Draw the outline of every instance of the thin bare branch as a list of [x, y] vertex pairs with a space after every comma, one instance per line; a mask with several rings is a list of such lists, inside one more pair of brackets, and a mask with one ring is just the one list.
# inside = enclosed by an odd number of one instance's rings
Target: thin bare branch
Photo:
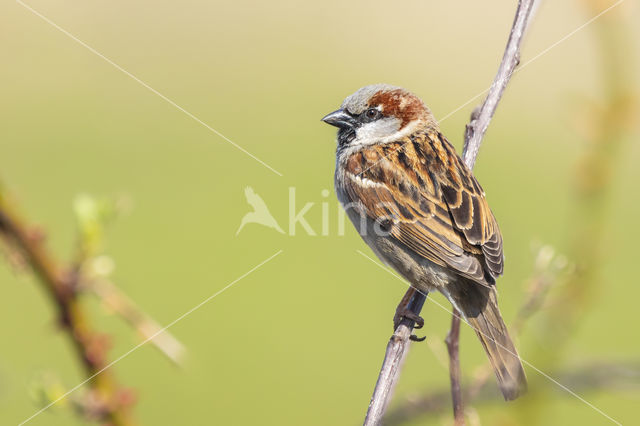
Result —
[[452, 321], [450, 330], [445, 340], [449, 356], [449, 363], [452, 403], [453, 403], [454, 421], [455, 426], [461, 426], [465, 424], [464, 411], [464, 403], [461, 385], [461, 373], [459, 361], [459, 345], [460, 323], [460, 317], [458, 311], [454, 309], [452, 317]]
[[[539, 0], [519, 0], [515, 17], [505, 51], [497, 73], [486, 97], [479, 109], [475, 109], [471, 115], [471, 121], [466, 127], [464, 137], [464, 146], [462, 156], [464, 163], [469, 169], [473, 169], [485, 133], [514, 71], [520, 62], [520, 47], [532, 17], [538, 5]], [[450, 374], [453, 409], [456, 426], [464, 425], [464, 408], [462, 392], [460, 381], [461, 376], [459, 361], [459, 339], [460, 317], [454, 308], [451, 326], [446, 342], [450, 358]]]
[[[372, 426], [379, 425], [389, 403], [401, 369], [403, 362], [408, 351], [408, 344], [415, 324], [414, 320], [404, 317], [391, 337], [387, 346], [384, 360], [368, 410], [364, 423], [365, 426]], [[400, 305], [407, 299], [406, 307], [409, 311], [419, 313], [426, 299], [426, 295], [419, 292], [412, 288], [407, 293]]]
[[539, 2], [538, 0], [520, 0], [507, 45], [497, 73], [487, 95], [481, 107], [472, 113], [470, 123], [466, 126], [462, 158], [467, 167], [473, 169], [484, 135], [486, 131], [512, 75], [520, 61], [520, 46], [535, 10]]
[[[527, 289], [527, 296], [520, 307], [511, 325], [510, 330], [513, 336], [520, 336], [530, 318], [539, 311], [545, 301], [549, 289], [555, 285], [559, 279], [560, 275], [565, 272], [569, 265], [564, 257], [557, 254], [551, 246], [546, 245], [539, 248], [535, 257], [534, 264], [534, 270], [526, 285]], [[484, 388], [487, 381], [491, 378], [493, 371], [489, 361], [474, 373], [475, 379], [468, 387], [468, 399], [474, 399], [478, 393]]]
[[[551, 374], [561, 382], [577, 392], [598, 392], [607, 391], [612, 392], [618, 390], [630, 391], [640, 389], [640, 359], [629, 362], [594, 362], [572, 370], [555, 371]], [[449, 390], [442, 389], [434, 392], [427, 391], [420, 397], [408, 399], [389, 412], [385, 419], [385, 425], [399, 425], [407, 423], [413, 424], [422, 416], [442, 413], [449, 409]], [[466, 397], [476, 405], [487, 403], [497, 403], [502, 401], [502, 397], [495, 387], [485, 382], [474, 396], [469, 392], [464, 393]], [[568, 395], [563, 392], [557, 395], [564, 396]]]
[[149, 340], [155, 347], [174, 363], [178, 365], [182, 365], [186, 351], [185, 347], [173, 335], [144, 312], [112, 282], [104, 278], [98, 278], [88, 282], [87, 287], [99, 297], [101, 301], [130, 324], [141, 336], [145, 341]]
[[[475, 111], [469, 124], [466, 128], [464, 148], [462, 157], [466, 165], [472, 170], [475, 163], [483, 137], [513, 72], [519, 63], [521, 43], [534, 11], [538, 4], [538, 0], [520, 0], [505, 52], [497, 74], [486, 98], [479, 110]], [[376, 425], [380, 424], [386, 408], [391, 397], [391, 393], [400, 373], [402, 362], [407, 352], [410, 339], [415, 322], [406, 319], [397, 327], [387, 346], [385, 357], [369, 407], [364, 425]], [[409, 289], [398, 307], [397, 312], [409, 311], [418, 317], [427, 296], [413, 289]], [[460, 390], [459, 375], [451, 374], [452, 392], [454, 392], [454, 406], [457, 413], [464, 411]], [[457, 353], [458, 337], [450, 332], [451, 340], [448, 344], [450, 356], [455, 356], [450, 363], [452, 370], [459, 369], [459, 362]], [[460, 324], [453, 316], [452, 327]]]

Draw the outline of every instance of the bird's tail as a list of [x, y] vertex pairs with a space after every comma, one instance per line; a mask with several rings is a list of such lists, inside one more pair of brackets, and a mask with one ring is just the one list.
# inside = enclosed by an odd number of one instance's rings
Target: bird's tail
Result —
[[499, 387], [503, 394], [505, 400], [513, 400], [526, 392], [527, 386], [526, 378], [521, 361], [502, 318], [498, 307], [495, 288], [489, 288], [468, 280], [462, 280], [448, 285], [446, 295], [474, 329], [485, 350], [496, 375]]

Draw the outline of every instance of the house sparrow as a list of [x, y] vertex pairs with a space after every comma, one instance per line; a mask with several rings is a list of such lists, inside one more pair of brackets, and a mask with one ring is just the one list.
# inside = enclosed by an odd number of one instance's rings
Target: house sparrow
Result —
[[382, 261], [394, 269], [418, 290], [426, 292], [437, 290], [445, 296], [475, 330], [492, 364], [500, 388], [506, 400], [515, 399], [526, 390], [526, 379], [522, 364], [498, 309], [495, 281], [503, 273], [503, 251], [501, 234], [481, 186], [440, 131], [434, 116], [418, 97], [399, 87], [378, 84], [364, 87], [347, 97], [340, 108], [324, 117], [323, 121], [338, 128], [335, 179], [337, 197], [364, 240]]

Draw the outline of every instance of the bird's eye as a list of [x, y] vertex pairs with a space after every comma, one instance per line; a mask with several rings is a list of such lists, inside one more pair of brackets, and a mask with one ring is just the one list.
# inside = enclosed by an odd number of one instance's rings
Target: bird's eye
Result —
[[380, 111], [376, 108], [370, 108], [364, 112], [367, 119], [372, 120], [379, 118], [380, 114], [381, 115]]

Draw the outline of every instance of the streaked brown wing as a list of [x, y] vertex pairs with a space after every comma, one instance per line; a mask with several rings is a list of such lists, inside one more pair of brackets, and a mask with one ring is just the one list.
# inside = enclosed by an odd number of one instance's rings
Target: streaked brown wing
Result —
[[346, 163], [345, 190], [352, 202], [361, 202], [368, 216], [374, 220], [390, 219], [391, 223], [390, 234], [417, 254], [439, 265], [450, 267], [460, 274], [484, 285], [493, 284], [503, 268], [502, 241], [498, 227], [485, 199], [483, 191], [471, 173], [464, 167], [450, 144], [439, 133], [425, 134], [387, 145], [369, 147], [352, 155]]
[[494, 280], [503, 273], [504, 265], [503, 246], [502, 237], [498, 225], [486, 199], [484, 191], [470, 170], [465, 166], [457, 155], [452, 145], [446, 140], [442, 134], [438, 133], [437, 138], [449, 155], [450, 162], [441, 182], [441, 188], [444, 199], [449, 207], [456, 228], [462, 231], [470, 244], [481, 247], [487, 271]]

